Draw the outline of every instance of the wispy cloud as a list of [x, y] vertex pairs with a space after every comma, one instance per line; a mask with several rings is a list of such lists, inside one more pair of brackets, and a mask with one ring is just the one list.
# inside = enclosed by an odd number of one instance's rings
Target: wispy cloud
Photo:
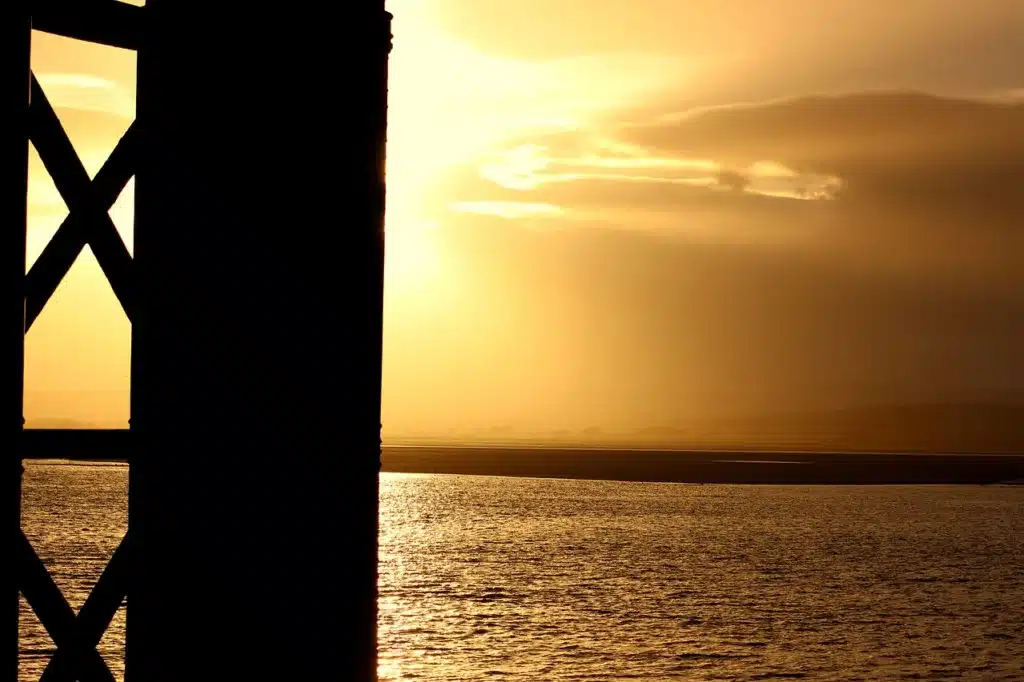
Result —
[[546, 184], [599, 180], [631, 183], [672, 184], [708, 187], [714, 189], [737, 184], [723, 182], [724, 174], [742, 179], [740, 191], [771, 197], [796, 198], [810, 200], [831, 198], [841, 184], [839, 178], [827, 174], [801, 173], [776, 161], [758, 161], [745, 166], [732, 167], [710, 158], [684, 158], [656, 154], [637, 146], [599, 138], [579, 155], [562, 157], [544, 145], [532, 144], [521, 145], [497, 154], [481, 164], [479, 170], [481, 177], [506, 189], [528, 192]]
[[565, 213], [553, 221], [526, 210], [501, 211], [524, 228], [537, 219], [549, 224], [648, 232], [691, 242], [749, 250], [780, 249], [829, 262], [830, 266], [945, 286], [980, 289], [1019, 290], [1024, 238], [1024, 199], [1020, 193], [1024, 156], [1024, 108], [1015, 103], [949, 98], [910, 92], [868, 92], [768, 101], [759, 106], [721, 107], [682, 117], [663, 116], [671, 109], [655, 107], [622, 118], [635, 124], [610, 123], [516, 140], [500, 153], [458, 169], [440, 206], [456, 201], [488, 202], [492, 217], [504, 201], [559, 206]]
[[508, 219], [529, 218], [557, 217], [564, 214], [564, 210], [560, 207], [552, 204], [504, 201], [467, 201], [465, 202], [456, 202], [449, 205], [450, 210], [459, 213], [468, 213], [494, 216]]
[[91, 74], [75, 73], [57, 73], [52, 72], [37, 74], [37, 78], [51, 104], [56, 108], [83, 110], [109, 114], [133, 119], [135, 111], [134, 97], [115, 82]]

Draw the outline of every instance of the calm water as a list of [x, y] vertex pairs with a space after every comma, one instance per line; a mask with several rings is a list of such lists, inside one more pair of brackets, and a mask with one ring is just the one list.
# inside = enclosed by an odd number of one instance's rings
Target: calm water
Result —
[[[382, 483], [381, 594], [381, 678], [392, 680], [689, 680], [1024, 679], [1024, 487], [759, 487], [599, 482], [385, 474]], [[125, 468], [36, 464], [26, 470], [24, 527], [73, 605], [78, 607], [124, 530], [127, 474]], [[51, 647], [26, 609], [23, 619], [26, 679], [37, 679]], [[124, 616], [118, 618], [101, 649], [118, 672]]]

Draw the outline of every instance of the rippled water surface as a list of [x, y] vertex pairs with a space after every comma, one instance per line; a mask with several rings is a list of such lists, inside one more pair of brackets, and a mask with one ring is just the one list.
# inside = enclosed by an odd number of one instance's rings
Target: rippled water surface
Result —
[[[382, 479], [380, 640], [382, 680], [768, 680], [1024, 679], [1024, 487], [762, 487], [600, 482], [385, 474]], [[34, 464], [25, 468], [25, 530], [74, 606], [79, 606], [125, 529], [125, 468]], [[51, 649], [47, 639], [23, 608], [24, 680], [37, 679]], [[124, 638], [121, 614], [101, 647], [116, 673]]]
[[757, 487], [430, 476], [388, 476], [382, 489], [381, 674], [390, 679], [481, 680], [499, 674], [518, 680], [753, 680], [779, 678], [830, 679], [1014, 679], [1024, 676], [1024, 489], [985, 487]]
[[[80, 608], [127, 529], [127, 494], [128, 470], [124, 465], [49, 463], [26, 463], [23, 479], [22, 510], [22, 528], [69, 603], [76, 610]], [[23, 598], [21, 604], [21, 680], [38, 680], [54, 650], [52, 642]], [[118, 679], [122, 678], [125, 616], [122, 606], [101, 642], [99, 650]]]

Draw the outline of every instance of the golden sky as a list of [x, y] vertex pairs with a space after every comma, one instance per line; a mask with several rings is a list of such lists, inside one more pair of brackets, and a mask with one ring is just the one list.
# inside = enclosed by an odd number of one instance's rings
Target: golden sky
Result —
[[[911, 400], [948, 400], [1024, 394], [1024, 88], [1024, 7], [1016, 0], [903, 0], [897, 3], [801, 0], [392, 0], [395, 42], [391, 63], [383, 422], [386, 438], [478, 432], [540, 434], [598, 426], [611, 430], [682, 424], [716, 414]], [[121, 426], [127, 418], [129, 326], [89, 254], [85, 254], [28, 335], [26, 415], [30, 420], [73, 420]], [[35, 34], [33, 67], [92, 173], [133, 117], [133, 55]], [[36, 159], [30, 169], [30, 261], [67, 213]], [[111, 214], [131, 249], [131, 187]]]

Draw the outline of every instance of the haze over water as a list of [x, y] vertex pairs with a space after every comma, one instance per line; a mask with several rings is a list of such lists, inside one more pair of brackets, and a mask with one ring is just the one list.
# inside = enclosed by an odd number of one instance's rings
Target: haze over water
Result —
[[[687, 485], [458, 476], [383, 474], [381, 488], [380, 671], [382, 680], [624, 680], [903, 679], [1012, 680], [1024, 675], [1024, 487], [939, 486], [815, 487]], [[126, 467], [29, 462], [25, 472], [23, 527], [74, 607], [79, 607], [126, 526]], [[37, 680], [53, 647], [23, 606], [23, 680]], [[124, 620], [122, 610], [100, 648], [120, 678]]]

